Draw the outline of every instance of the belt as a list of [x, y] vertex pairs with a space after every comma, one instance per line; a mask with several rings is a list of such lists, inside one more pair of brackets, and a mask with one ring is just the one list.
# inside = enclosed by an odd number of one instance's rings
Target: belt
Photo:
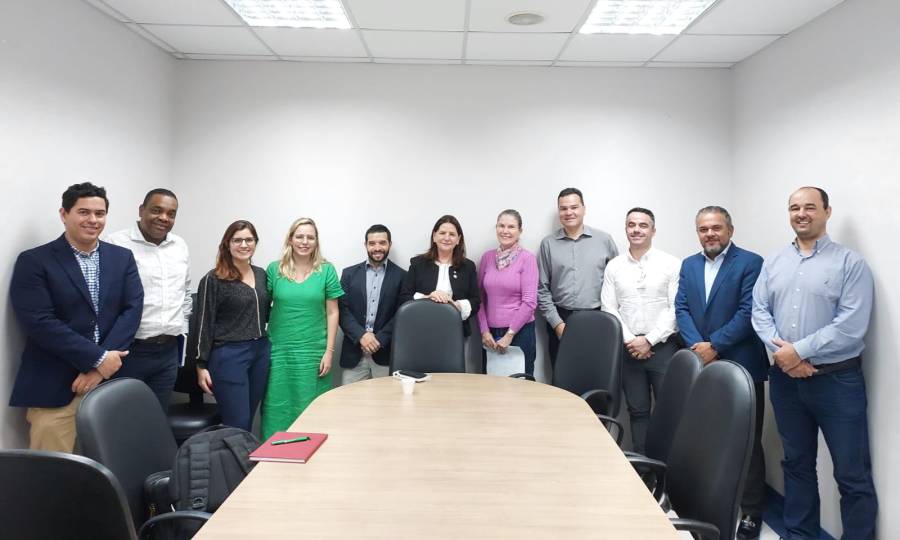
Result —
[[142, 339], [135, 339], [134, 342], [138, 344], [153, 345], [164, 345], [173, 344], [177, 341], [177, 337], [172, 335], [159, 335], [151, 337]]
[[855, 368], [861, 365], [861, 357], [857, 356], [843, 361], [818, 365], [814, 365], [814, 367], [817, 371], [814, 375], [821, 375]]

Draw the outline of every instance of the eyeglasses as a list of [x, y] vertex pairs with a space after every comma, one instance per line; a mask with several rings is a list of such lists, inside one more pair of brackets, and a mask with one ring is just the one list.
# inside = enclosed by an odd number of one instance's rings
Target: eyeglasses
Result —
[[250, 246], [254, 245], [256, 242], [255, 238], [250, 237], [248, 238], [231, 238], [230, 243], [234, 246], [239, 246], [243, 244]]

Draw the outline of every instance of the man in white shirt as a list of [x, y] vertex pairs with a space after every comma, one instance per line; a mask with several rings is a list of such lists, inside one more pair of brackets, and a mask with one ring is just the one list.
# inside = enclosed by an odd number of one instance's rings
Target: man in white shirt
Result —
[[654, 214], [646, 208], [633, 208], [627, 213], [625, 230], [629, 246], [628, 251], [612, 259], [607, 266], [601, 291], [601, 305], [603, 310], [617, 317], [622, 325], [625, 353], [623, 365], [623, 388], [630, 416], [633, 450], [643, 453], [651, 406], [651, 392], [658, 394], [671, 357], [678, 349], [674, 304], [678, 283], [680, 260], [651, 246], [656, 231]]
[[177, 197], [170, 190], [159, 188], [148, 192], [139, 208], [139, 220], [130, 228], [109, 235], [108, 242], [130, 249], [134, 254], [144, 291], [143, 315], [129, 355], [116, 376], [136, 378], [146, 383], [156, 395], [163, 409], [167, 410], [180, 362], [178, 336], [186, 334], [191, 308], [189, 252], [185, 240], [170, 232], [174, 225], [178, 208]]

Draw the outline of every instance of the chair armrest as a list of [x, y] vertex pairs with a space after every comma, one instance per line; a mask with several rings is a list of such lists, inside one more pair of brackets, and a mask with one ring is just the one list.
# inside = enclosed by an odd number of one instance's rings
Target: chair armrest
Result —
[[648, 483], [648, 489], [650, 489], [654, 497], [661, 504], [665, 497], [665, 478], [667, 466], [664, 462], [641, 456], [628, 456], [628, 460], [638, 474], [644, 479], [647, 484], [646, 475], [652, 475], [653, 483], [651, 487]]
[[172, 473], [170, 470], [156, 472], [150, 475], [144, 480], [143, 487], [143, 495], [148, 517], [152, 517], [164, 513], [170, 512], [173, 501], [169, 491]]
[[695, 539], [702, 540], [718, 540], [720, 537], [719, 529], [715, 526], [709, 523], [691, 519], [679, 518], [673, 518], [669, 520], [677, 530], [690, 532]]
[[633, 451], [623, 451], [623, 454], [627, 457], [625, 458], [638, 457], [646, 457], [641, 454]]
[[534, 376], [526, 373], [515, 373], [508, 376], [511, 378], [523, 379], [531, 381], [535, 381], [536, 380]]
[[609, 432], [611, 426], [616, 426], [615, 438], [616, 445], [621, 447], [622, 440], [624, 433], [624, 428], [622, 424], [617, 420], [609, 416], [602, 414], [596, 414], [597, 418], [602, 422]]
[[209, 513], [190, 510], [192, 511], [177, 511], [158, 515], [153, 517], [144, 523], [140, 528], [138, 534], [138, 538], [142, 540], [152, 538], [152, 532], [153, 528], [161, 523], [177, 521], [196, 521], [204, 523], [213, 515]]
[[586, 392], [581, 395], [581, 398], [585, 400], [595, 414], [608, 414], [612, 400], [612, 394], [606, 390], [600, 389], [594, 389]]

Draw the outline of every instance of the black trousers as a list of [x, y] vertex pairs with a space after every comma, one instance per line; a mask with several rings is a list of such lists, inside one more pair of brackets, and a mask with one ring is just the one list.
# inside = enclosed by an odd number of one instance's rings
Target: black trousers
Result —
[[765, 390], [763, 382], [754, 382], [754, 388], [756, 395], [756, 421], [751, 459], [741, 503], [742, 513], [760, 517], [764, 508], [766, 492], [765, 485], [765, 464], [761, 440], [763, 427], [765, 404]]

